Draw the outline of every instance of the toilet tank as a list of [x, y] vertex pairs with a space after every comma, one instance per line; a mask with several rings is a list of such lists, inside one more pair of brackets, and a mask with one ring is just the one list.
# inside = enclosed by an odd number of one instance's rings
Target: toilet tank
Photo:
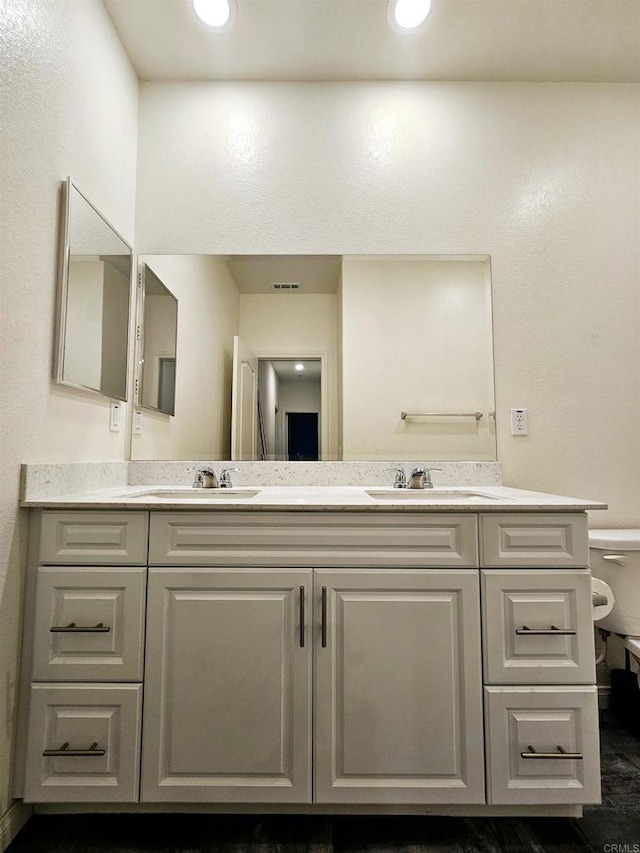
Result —
[[615, 600], [614, 607], [610, 614], [597, 622], [597, 627], [619, 634], [640, 638], [640, 529], [599, 529], [589, 531], [590, 562], [592, 575], [603, 580], [611, 587]]

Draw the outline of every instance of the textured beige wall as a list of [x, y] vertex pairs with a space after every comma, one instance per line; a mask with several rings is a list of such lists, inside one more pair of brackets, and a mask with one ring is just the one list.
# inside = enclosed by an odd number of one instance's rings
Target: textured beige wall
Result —
[[69, 175], [129, 242], [133, 241], [138, 83], [101, 1], [47, 0], [10, 0], [2, 5], [0, 36], [0, 188], [1, 299], [0, 326], [0, 483], [0, 780], [0, 816], [10, 804], [11, 753], [14, 728], [23, 562], [26, 540], [26, 511], [17, 512], [20, 462], [28, 462], [124, 459], [126, 435], [108, 433], [108, 401], [51, 385], [60, 182]]
[[[325, 84], [144, 84], [141, 88], [137, 221], [139, 243], [145, 251], [240, 253], [490, 254], [493, 284], [498, 452], [506, 484], [607, 501], [612, 509], [591, 519], [594, 525], [640, 525], [640, 448], [637, 425], [640, 421], [639, 248], [639, 86], [632, 84], [503, 84], [339, 83]], [[530, 410], [530, 436], [510, 437], [508, 409], [523, 406]]]
[[228, 459], [230, 454], [231, 387], [233, 340], [239, 326], [239, 293], [226, 265], [220, 257], [188, 256], [141, 256], [139, 260], [147, 263], [178, 300], [178, 326], [176, 360], [176, 413], [173, 417], [142, 408], [142, 436], [132, 436], [132, 459]]

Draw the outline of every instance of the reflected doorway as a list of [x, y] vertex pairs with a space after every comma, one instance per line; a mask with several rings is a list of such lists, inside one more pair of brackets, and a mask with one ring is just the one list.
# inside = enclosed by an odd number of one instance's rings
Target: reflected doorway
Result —
[[321, 428], [322, 424], [322, 362], [320, 358], [269, 358], [259, 357], [258, 362], [258, 451], [257, 458], [272, 461], [316, 461], [322, 458]]
[[318, 461], [318, 450], [319, 446], [318, 435], [318, 413], [308, 413], [288, 412], [284, 414], [286, 419], [287, 453], [287, 461]]

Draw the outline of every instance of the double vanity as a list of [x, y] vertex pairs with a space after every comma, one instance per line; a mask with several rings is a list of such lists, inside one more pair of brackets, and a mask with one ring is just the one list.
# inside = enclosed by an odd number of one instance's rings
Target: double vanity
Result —
[[586, 512], [603, 504], [494, 486], [412, 490], [350, 486], [290, 486], [219, 489], [133, 485], [101, 491], [25, 500], [31, 514], [26, 606], [18, 796], [51, 811], [87, 809], [434, 813], [575, 815], [600, 797], [598, 731]]

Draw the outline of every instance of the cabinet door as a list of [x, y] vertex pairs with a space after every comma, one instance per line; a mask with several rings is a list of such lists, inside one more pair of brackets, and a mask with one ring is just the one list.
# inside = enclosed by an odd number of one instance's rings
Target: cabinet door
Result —
[[567, 684], [594, 683], [595, 674], [590, 574], [588, 570], [559, 570], [513, 571], [496, 569], [481, 571], [481, 580], [484, 615], [483, 626], [485, 678], [488, 683]]
[[562, 685], [543, 687], [486, 687], [485, 692], [487, 720], [487, 773], [490, 804], [498, 804], [600, 803], [600, 780], [597, 693], [596, 687], [579, 687]]
[[146, 571], [143, 567], [64, 567], [40, 566], [37, 575], [32, 681], [141, 681], [143, 668], [143, 641]]
[[151, 569], [149, 574], [143, 751], [142, 801], [227, 802], [310, 802], [310, 610], [311, 570], [236, 570], [204, 569]]
[[94, 803], [99, 802], [136, 802], [138, 798], [142, 685], [58, 684], [35, 684], [31, 689], [24, 802]]
[[395, 570], [316, 571], [314, 602], [317, 610], [315, 784], [317, 803], [484, 803], [484, 773], [480, 633], [479, 579], [477, 571]]

